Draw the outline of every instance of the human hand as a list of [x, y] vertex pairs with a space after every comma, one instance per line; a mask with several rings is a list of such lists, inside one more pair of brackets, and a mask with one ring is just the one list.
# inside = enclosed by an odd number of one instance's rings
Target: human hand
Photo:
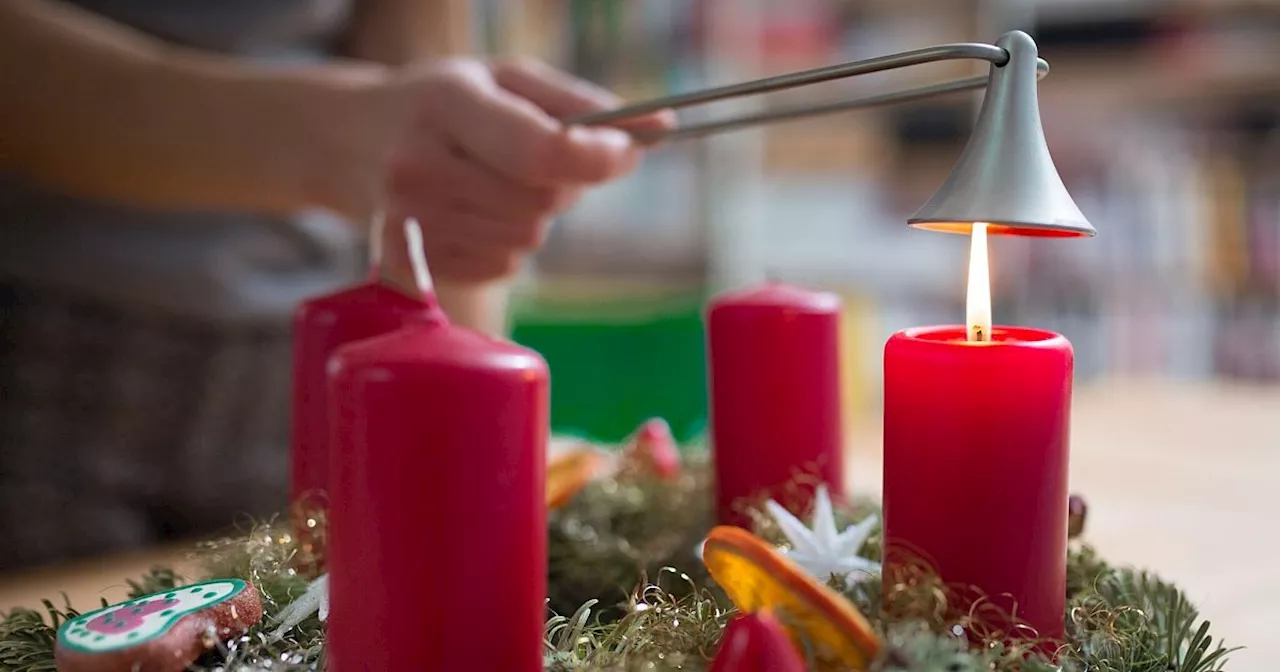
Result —
[[[396, 104], [403, 106], [402, 131], [392, 145], [387, 169], [386, 206], [392, 222], [414, 216], [421, 225], [426, 255], [433, 277], [446, 281], [479, 284], [513, 276], [526, 254], [542, 244], [551, 218], [574, 204], [583, 188], [620, 177], [635, 167], [642, 149], [628, 132], [658, 131], [675, 123], [669, 111], [628, 120], [617, 127], [566, 127], [559, 119], [617, 107], [621, 102], [610, 93], [537, 62], [524, 60], [494, 63], [456, 58], [410, 72], [395, 83]], [[403, 227], [389, 226], [386, 239], [387, 261], [395, 267], [395, 249], [403, 249]]]

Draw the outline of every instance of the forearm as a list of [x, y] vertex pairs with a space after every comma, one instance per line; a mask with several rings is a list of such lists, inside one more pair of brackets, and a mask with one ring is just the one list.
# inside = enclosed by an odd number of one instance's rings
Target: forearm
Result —
[[400, 65], [445, 57], [466, 55], [472, 52], [471, 38], [473, 26], [471, 0], [356, 0], [352, 21], [343, 41], [343, 52], [349, 56], [391, 65]]
[[288, 69], [259, 68], [236, 59], [174, 47], [72, 7], [45, 0], [0, 0], [0, 115], [0, 169], [61, 192], [148, 207], [239, 209], [257, 211], [287, 211], [307, 205], [323, 205], [354, 214], [369, 208], [354, 185], [338, 185], [321, 167], [332, 161], [370, 162], [365, 146], [374, 139], [346, 137], [333, 131], [332, 119], [340, 119], [348, 128], [372, 124], [378, 114], [375, 92], [385, 74], [379, 66], [350, 64]]

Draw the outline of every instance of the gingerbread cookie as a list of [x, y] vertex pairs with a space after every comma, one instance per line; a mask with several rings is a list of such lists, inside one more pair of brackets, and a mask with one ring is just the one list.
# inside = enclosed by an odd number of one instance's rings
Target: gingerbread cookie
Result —
[[58, 630], [55, 653], [58, 672], [181, 672], [217, 643], [240, 636], [261, 619], [263, 613], [257, 590], [253, 585], [239, 579], [222, 579], [193, 584], [138, 598], [81, 615], [64, 623]]

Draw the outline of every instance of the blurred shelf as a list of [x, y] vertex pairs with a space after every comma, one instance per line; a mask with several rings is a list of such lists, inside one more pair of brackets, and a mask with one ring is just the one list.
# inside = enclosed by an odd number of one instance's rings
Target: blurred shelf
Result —
[[1047, 20], [1069, 20], [1084, 17], [1091, 19], [1121, 16], [1175, 16], [1212, 17], [1248, 11], [1260, 11], [1269, 12], [1280, 11], [1280, 0], [1022, 0], [1030, 5], [1037, 15]]
[[777, 174], [801, 175], [815, 173], [840, 173], [852, 176], [872, 176], [878, 174], [878, 159], [890, 151], [888, 134], [879, 131], [878, 119], [872, 115], [854, 112], [797, 122], [777, 124], [764, 130], [764, 143], [763, 170], [766, 175]]
[[1157, 107], [1235, 104], [1241, 96], [1270, 96], [1280, 93], [1280, 43], [1269, 52], [1245, 59], [1181, 59], [1158, 53], [1123, 55], [1107, 53], [1051, 58], [1053, 73], [1040, 85], [1042, 106], [1069, 106], [1088, 115], [1092, 113], [1112, 114], [1117, 106], [1127, 108], [1138, 106]]
[[1212, 16], [1233, 13], [1252, 11], [1275, 12], [1280, 11], [1280, 0], [1171, 0], [1169, 4], [1172, 10], [1190, 12], [1197, 15], [1205, 15]]

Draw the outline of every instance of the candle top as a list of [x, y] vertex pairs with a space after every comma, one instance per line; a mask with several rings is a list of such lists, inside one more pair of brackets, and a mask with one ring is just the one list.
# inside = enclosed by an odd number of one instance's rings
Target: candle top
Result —
[[339, 352], [343, 365], [422, 365], [446, 364], [495, 370], [524, 371], [533, 370], [546, 371], [546, 364], [539, 354], [522, 346], [443, 321], [433, 320], [411, 325], [393, 332], [345, 346]]
[[940, 326], [914, 327], [900, 331], [892, 338], [941, 346], [992, 347], [1009, 346], [1051, 348], [1071, 347], [1069, 341], [1062, 335], [1051, 331], [1026, 327], [1006, 326], [994, 326], [989, 341], [968, 341], [968, 329], [962, 325], [944, 325]]
[[724, 292], [713, 298], [709, 306], [712, 311], [727, 308], [783, 308], [798, 311], [820, 313], [838, 312], [841, 305], [840, 298], [834, 293], [797, 286], [774, 281]]
[[306, 305], [382, 305], [388, 307], [412, 310], [435, 306], [434, 296], [413, 296], [388, 285], [377, 279], [371, 279], [363, 282], [336, 290], [308, 301]]

